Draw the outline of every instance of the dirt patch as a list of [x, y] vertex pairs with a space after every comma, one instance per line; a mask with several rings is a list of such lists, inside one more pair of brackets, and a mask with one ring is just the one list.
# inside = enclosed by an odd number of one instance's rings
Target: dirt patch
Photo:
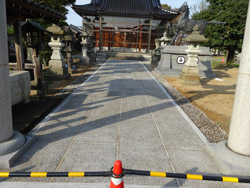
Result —
[[234, 68], [220, 67], [213, 70], [216, 75], [216, 79], [201, 79], [201, 84], [196, 86], [187, 85], [180, 83], [178, 78], [170, 77], [165, 77], [165, 79], [194, 105], [203, 111], [211, 120], [220, 125], [222, 129], [229, 133], [229, 128], [233, 106], [235, 92], [238, 74], [238, 68]]
[[194, 105], [203, 111], [211, 120], [220, 125], [222, 129], [229, 133], [229, 127], [232, 113], [235, 91], [238, 74], [238, 68], [232, 68], [222, 67], [213, 70], [216, 75], [216, 79], [206, 79], [208, 78], [201, 79], [201, 84], [196, 86], [181, 84], [178, 78], [169, 77], [165, 77], [166, 80], [184, 96]]

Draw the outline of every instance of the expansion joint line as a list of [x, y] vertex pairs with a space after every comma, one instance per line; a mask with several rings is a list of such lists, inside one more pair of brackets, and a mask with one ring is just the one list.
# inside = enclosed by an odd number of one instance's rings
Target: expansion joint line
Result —
[[[117, 143], [117, 149], [116, 158], [118, 161], [119, 157], [120, 143], [120, 135], [121, 137], [120, 132], [121, 127], [119, 122], [118, 123], [118, 133], [117, 140], [118, 138]], [[122, 117], [122, 112], [123, 98], [123, 93], [124, 81], [122, 81], [121, 92], [120, 108], [120, 113], [119, 111], [120, 115], [120, 119], [119, 120], [120, 122], [120, 120]]]
[[[75, 134], [67, 148], [67, 149], [59, 163], [55, 171], [56, 171], [57, 173], [60, 168], [65, 158], [74, 142], [75, 139], [77, 135], [79, 135], [80, 130], [81, 130], [85, 123], [87, 119], [88, 118], [85, 118], [81, 121], [81, 125], [78, 130], [76, 134]], [[89, 114], [93, 105], [96, 100], [97, 96], [96, 98], [96, 95], [93, 101], [88, 109], [87, 114], [86, 116], [88, 117]], [[53, 177], [52, 177], [49, 182], [52, 182], [53, 181]]]
[[[156, 128], [161, 141], [165, 151], [167, 157], [171, 167], [172, 170], [175, 174], [175, 170], [173, 165], [169, 154], [165, 145], [161, 134], [157, 123], [151, 108], [149, 104], [148, 98], [147, 97], [145, 93], [145, 91], [142, 85], [141, 81], [138, 76], [138, 74], [136, 74], [136, 76], [140, 83], [140, 86], [144, 94], [145, 100], [146, 98], [147, 105], [149, 109], [154, 122]], [[179, 185], [180, 185], [179, 181], [177, 181]]]

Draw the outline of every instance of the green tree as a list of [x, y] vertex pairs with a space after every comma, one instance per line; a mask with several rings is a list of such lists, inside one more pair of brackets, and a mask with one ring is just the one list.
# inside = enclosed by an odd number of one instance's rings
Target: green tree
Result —
[[[39, 3], [51, 8], [65, 15], [67, 14], [68, 10], [67, 11], [66, 6], [72, 5], [74, 4], [76, 0], [33, 0]], [[52, 24], [51, 22], [43, 19], [44, 18], [41, 18], [34, 20], [39, 23], [45, 28], [46, 28]], [[56, 24], [62, 27], [63, 26], [68, 25], [66, 21], [64, 20], [59, 20], [59, 23]]]
[[248, 0], [207, 0], [209, 4], [208, 8], [200, 12], [193, 15], [192, 19], [201, 20], [205, 20], [209, 21], [213, 20], [225, 22], [225, 24], [208, 24], [205, 30], [205, 36], [210, 39], [206, 44], [212, 48], [222, 50], [228, 50], [228, 62], [232, 61], [234, 57], [236, 50], [241, 52], [246, 21], [248, 4]]
[[76, 0], [35, 0], [35, 1], [45, 5], [46, 6], [47, 6], [60, 12], [64, 14], [67, 14], [68, 10], [67, 11], [66, 6], [68, 6], [74, 4]]

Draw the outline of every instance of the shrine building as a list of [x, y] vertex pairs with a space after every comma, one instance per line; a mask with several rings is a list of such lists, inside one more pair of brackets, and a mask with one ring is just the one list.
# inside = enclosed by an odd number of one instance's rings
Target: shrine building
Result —
[[88, 28], [87, 31], [94, 39], [95, 46], [98, 47], [100, 52], [104, 51], [137, 52], [148, 52], [155, 48], [155, 39], [161, 37], [165, 29], [165, 24], [169, 21], [173, 20], [179, 14], [176, 12], [167, 10], [161, 7], [160, 0], [92, 0], [91, 3], [84, 5], [75, 5], [72, 7], [75, 12], [82, 17], [83, 23], [83, 28]]

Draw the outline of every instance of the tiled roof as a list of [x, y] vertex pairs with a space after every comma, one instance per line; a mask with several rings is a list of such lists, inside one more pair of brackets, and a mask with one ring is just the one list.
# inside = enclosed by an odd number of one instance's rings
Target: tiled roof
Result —
[[76, 13], [78, 13], [80, 16], [85, 15], [100, 15], [98, 14], [109, 16], [114, 16], [135, 17], [152, 17], [154, 18], [170, 20], [174, 18], [178, 15], [176, 12], [171, 12], [166, 10], [162, 8], [159, 0], [92, 0], [90, 4], [82, 5], [75, 5], [72, 7]]

